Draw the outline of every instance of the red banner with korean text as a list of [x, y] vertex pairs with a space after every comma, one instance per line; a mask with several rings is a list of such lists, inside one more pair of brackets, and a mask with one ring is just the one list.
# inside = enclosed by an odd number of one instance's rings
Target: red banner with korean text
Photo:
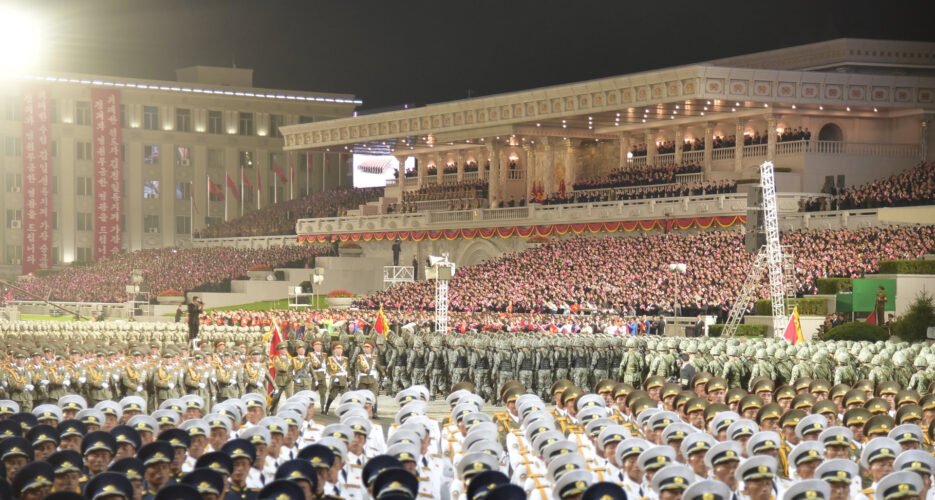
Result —
[[91, 94], [94, 159], [94, 194], [95, 198], [94, 221], [94, 259], [98, 260], [119, 255], [122, 249], [122, 184], [120, 102], [119, 91], [115, 89], [91, 88]]
[[23, 194], [23, 223], [22, 274], [28, 274], [39, 269], [49, 269], [52, 264], [52, 215], [50, 113], [50, 99], [49, 88], [44, 86], [31, 86], [24, 88], [22, 96]]

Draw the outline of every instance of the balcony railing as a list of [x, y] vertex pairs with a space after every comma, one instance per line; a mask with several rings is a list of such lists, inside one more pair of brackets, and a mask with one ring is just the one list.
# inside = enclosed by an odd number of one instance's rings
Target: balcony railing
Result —
[[682, 163], [689, 163], [702, 164], [704, 160], [704, 150], [695, 150], [693, 151], [687, 151], [682, 153]]
[[473, 181], [479, 179], [479, 172], [477, 171], [474, 171], [470, 172], [463, 172], [462, 179], [464, 181]]
[[743, 156], [746, 158], [750, 157], [765, 156], [767, 155], [768, 145], [766, 144], [757, 144], [753, 145], [743, 146]]
[[676, 183], [681, 185], [688, 184], [699, 183], [704, 181], [704, 175], [701, 171], [696, 173], [678, 174], [674, 177], [676, 177]]
[[507, 179], [513, 181], [521, 181], [525, 179], [525, 169], [511, 169], [507, 171]]
[[725, 148], [712, 149], [712, 160], [716, 161], [719, 160], [725, 160], [734, 159], [735, 155], [735, 147], [723, 147]]
[[671, 164], [675, 163], [675, 153], [669, 153], [665, 154], [657, 154], [654, 159], [654, 164], [659, 165]]
[[628, 166], [635, 167], [639, 167], [647, 165], [647, 156], [637, 156], [635, 157], [631, 157], [627, 159]]

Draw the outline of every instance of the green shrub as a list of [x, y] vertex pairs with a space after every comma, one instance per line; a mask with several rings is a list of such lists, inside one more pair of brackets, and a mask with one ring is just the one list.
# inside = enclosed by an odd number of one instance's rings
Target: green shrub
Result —
[[[827, 300], [823, 298], [812, 297], [808, 298], [793, 299], [792, 303], [798, 305], [799, 315], [827, 316], [828, 312]], [[755, 315], [772, 316], [772, 304], [770, 299], [756, 300], [755, 309]]]
[[[767, 326], [764, 325], [739, 324], [734, 336], [747, 337], [765, 337], [767, 330]], [[724, 324], [716, 324], [708, 326], [708, 335], [711, 337], [719, 337], [721, 336], [726, 325]]]
[[827, 294], [834, 295], [841, 292], [847, 291], [852, 289], [853, 285], [851, 278], [820, 278], [816, 280], [816, 284], [819, 294]]
[[840, 340], [863, 341], [869, 341], [873, 342], [886, 340], [890, 337], [888, 333], [884, 328], [861, 321], [845, 323], [830, 330], [821, 338], [824, 340]]
[[879, 262], [880, 273], [887, 274], [935, 274], [935, 261], [928, 260], [887, 260]]
[[918, 342], [926, 340], [927, 336], [926, 333], [928, 326], [935, 326], [935, 305], [931, 296], [923, 290], [919, 293], [907, 312], [904, 317], [893, 325], [893, 333], [903, 340], [911, 342]]

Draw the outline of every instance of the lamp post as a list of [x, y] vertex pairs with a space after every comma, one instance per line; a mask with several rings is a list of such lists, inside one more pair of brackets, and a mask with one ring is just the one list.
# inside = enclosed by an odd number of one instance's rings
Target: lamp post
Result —
[[687, 265], [683, 263], [671, 263], [667, 266], [669, 271], [675, 273], [675, 297], [674, 316], [678, 318], [681, 314], [681, 309], [679, 300], [680, 292], [680, 286], [679, 275], [684, 274], [687, 268]]

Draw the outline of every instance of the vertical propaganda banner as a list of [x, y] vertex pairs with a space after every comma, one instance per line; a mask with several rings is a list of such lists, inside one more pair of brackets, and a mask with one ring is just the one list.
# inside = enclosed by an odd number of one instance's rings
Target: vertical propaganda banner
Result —
[[23, 222], [22, 273], [27, 274], [40, 269], [49, 269], [52, 264], [52, 248], [51, 219], [52, 213], [51, 176], [50, 101], [49, 88], [44, 86], [32, 86], [24, 88], [22, 96], [23, 170]]
[[115, 89], [91, 88], [92, 111], [94, 174], [94, 194], [95, 198], [94, 219], [94, 259], [98, 260], [119, 255], [122, 249], [122, 203], [121, 130], [119, 107], [119, 92]]

